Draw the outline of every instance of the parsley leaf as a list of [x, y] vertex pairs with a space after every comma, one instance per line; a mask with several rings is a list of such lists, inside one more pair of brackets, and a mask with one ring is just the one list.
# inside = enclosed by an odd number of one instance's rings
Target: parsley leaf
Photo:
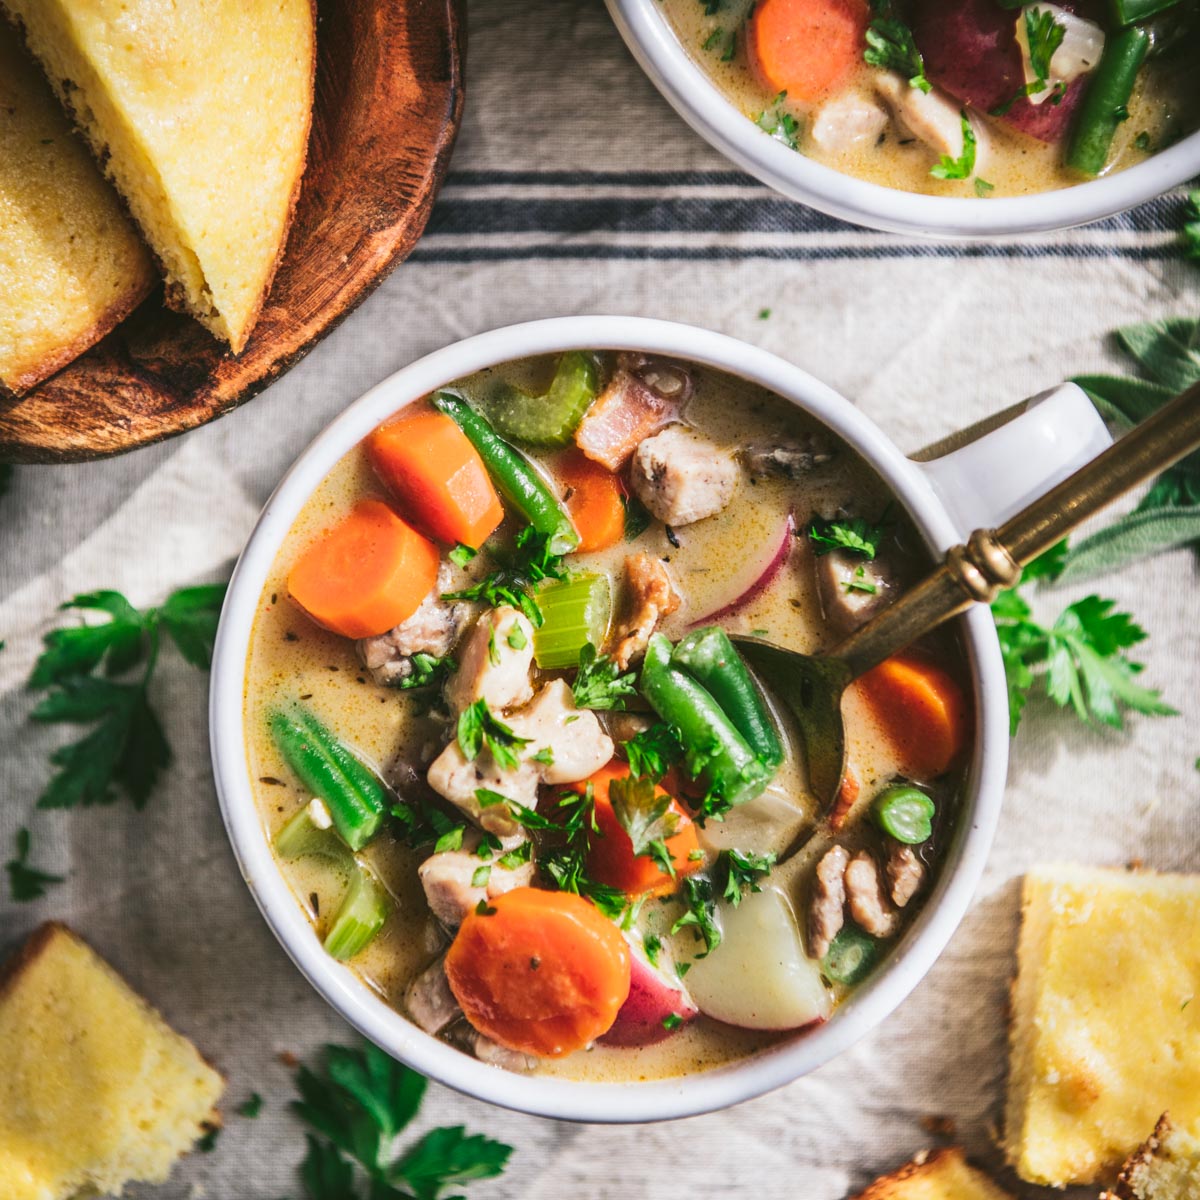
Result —
[[530, 739], [519, 736], [511, 728], [489, 711], [485, 700], [479, 699], [462, 712], [457, 723], [457, 738], [460, 748], [468, 761], [473, 761], [482, 749], [486, 749], [502, 770], [515, 770], [519, 762], [516, 750], [529, 743]]
[[[123, 792], [139, 810], [148, 801], [160, 774], [171, 762], [171, 751], [149, 698], [149, 687], [158, 662], [161, 629], [165, 631], [188, 662], [205, 669], [210, 665], [216, 626], [225, 585], [209, 585], [177, 590], [159, 607], [140, 612], [121, 593], [105, 590], [76, 596], [61, 607], [106, 615], [107, 621], [57, 628], [44, 636], [44, 646], [27, 683], [31, 689], [48, 691], [29, 716], [37, 722], [94, 726], [77, 741], [54, 750], [50, 760], [58, 769], [38, 801], [40, 808], [112, 803]], [[117, 681], [138, 668], [141, 676], [131, 681]]]
[[663, 777], [669, 768], [683, 757], [684, 750], [678, 733], [667, 723], [659, 721], [644, 730], [640, 731], [623, 743], [631, 774], [636, 777], [645, 776], [656, 782]]
[[624, 709], [625, 697], [636, 694], [636, 672], [622, 673], [616, 663], [608, 656], [598, 655], [595, 646], [589, 642], [584, 645], [580, 652], [578, 672], [572, 685], [574, 700], [577, 707], [598, 710]]
[[800, 136], [800, 124], [796, 118], [783, 107], [787, 94], [786, 90], [777, 94], [769, 107], [765, 109], [754, 119], [759, 128], [790, 149], [797, 150]]
[[1185, 207], [1185, 222], [1182, 229], [1185, 256], [1191, 259], [1200, 261], [1200, 189], [1188, 191]]
[[683, 898], [687, 911], [675, 921], [671, 928], [673, 934], [685, 928], [692, 928], [698, 941], [704, 942], [705, 950], [696, 957], [704, 958], [721, 944], [722, 933], [716, 917], [716, 902], [712, 880], [702, 873], [686, 877], [683, 881]]
[[499, 563], [499, 567], [477, 583], [466, 589], [444, 594], [443, 599], [481, 601], [494, 608], [506, 605], [519, 609], [536, 628], [541, 628], [543, 615], [534, 595], [534, 585], [546, 579], [562, 580], [565, 576], [561, 556], [553, 554], [549, 547], [551, 535], [540, 533], [531, 526], [525, 526], [516, 535], [511, 552], [489, 543], [489, 554]]
[[861, 518], [834, 519], [826, 521], [815, 517], [808, 529], [808, 536], [813, 546], [813, 553], [819, 557], [838, 549], [850, 551], [858, 554], [869, 560], [873, 560], [885, 535], [882, 525], [873, 525]]
[[977, 145], [977, 139], [965, 110], [961, 110], [960, 115], [963, 140], [963, 152], [957, 159], [943, 153], [939, 161], [930, 171], [930, 176], [945, 180], [964, 180], [971, 176], [975, 168]]
[[[1177, 715], [1175, 710], [1162, 701], [1159, 693], [1136, 681], [1143, 668], [1122, 652], [1146, 639], [1146, 634], [1127, 613], [1114, 612], [1115, 602], [1092, 594], [1068, 606], [1048, 628], [1034, 620], [1031, 607], [1017, 588], [1001, 593], [992, 606], [1005, 666], [1009, 692], [1011, 732], [1015, 735], [1028, 694], [1040, 681], [1050, 699], [1060, 707], [1071, 708], [1082, 721], [1122, 728], [1124, 709], [1152, 716]], [[1028, 572], [1021, 583], [1028, 583]]]
[[27, 828], [20, 828], [16, 835], [16, 856], [4, 865], [9, 878], [10, 895], [14, 902], [25, 902], [38, 899], [45, 895], [48, 886], [63, 882], [65, 877], [47, 873], [30, 866], [28, 860], [31, 844], [31, 837]]
[[[302, 1066], [296, 1080], [301, 1097], [291, 1107], [314, 1131], [307, 1135], [308, 1152], [300, 1173], [310, 1200], [438, 1200], [445, 1188], [502, 1174], [513, 1149], [483, 1135], [468, 1135], [462, 1125], [432, 1129], [398, 1155], [395, 1140], [415, 1117], [425, 1094], [426, 1080], [370, 1044], [358, 1049], [327, 1046], [324, 1076]], [[356, 1183], [355, 1163], [368, 1181], [364, 1192]]]
[[636, 540], [650, 525], [653, 519], [650, 513], [636, 496], [627, 496], [622, 494], [621, 501], [624, 512], [623, 531], [624, 540], [628, 542]]
[[609, 784], [609, 796], [617, 821], [629, 836], [635, 857], [648, 857], [654, 860], [664, 874], [674, 879], [676, 872], [672, 856], [665, 843], [677, 832], [679, 821], [678, 812], [671, 807], [671, 797], [657, 789], [653, 780], [647, 777], [614, 778]]
[[733, 849], [723, 851], [719, 854], [714, 872], [718, 880], [723, 876], [724, 880], [721, 892], [723, 899], [736, 908], [747, 892], [760, 892], [759, 883], [769, 874], [776, 861], [776, 855], [770, 852], [762, 854]]
[[252, 1092], [249, 1098], [236, 1107], [235, 1111], [241, 1116], [248, 1119], [253, 1119], [258, 1117], [261, 1111], [263, 1104], [263, 1098], [258, 1092]]
[[397, 686], [402, 690], [421, 689], [439, 685], [457, 670], [457, 662], [451, 655], [439, 658], [424, 652], [416, 652], [411, 657], [412, 671], [399, 681]]
[[886, 70], [893, 70], [904, 76], [911, 86], [929, 94], [932, 86], [925, 75], [925, 69], [922, 56], [916, 45], [911, 28], [893, 15], [873, 19], [865, 33], [866, 48], [863, 55], [864, 61], [869, 65]]

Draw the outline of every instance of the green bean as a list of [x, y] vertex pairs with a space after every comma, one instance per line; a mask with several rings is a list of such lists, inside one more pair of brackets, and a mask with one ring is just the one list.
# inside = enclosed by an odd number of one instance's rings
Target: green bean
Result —
[[1110, 5], [1114, 22], [1122, 27], [1140, 23], [1160, 13], [1176, 6], [1181, 0], [1111, 0]]
[[297, 705], [288, 711], [279, 710], [270, 715], [269, 726], [277, 748], [305, 786], [326, 804], [336, 829], [348, 846], [355, 851], [362, 849], [377, 832], [387, 806], [387, 790], [374, 773], [333, 736], [316, 718]]
[[916, 845], [927, 841], [932, 833], [932, 819], [935, 813], [935, 805], [928, 795], [914, 786], [902, 784], [889, 787], [878, 796], [873, 805], [872, 812], [875, 822], [883, 832], [905, 844]]
[[681, 667], [709, 692], [767, 769], [773, 775], [783, 761], [784, 751], [777, 730], [761, 694], [738, 652], [723, 629], [717, 626], [710, 626], [688, 634], [678, 643], [672, 654], [672, 663]]
[[822, 972], [831, 982], [844, 985], [855, 985], [869, 973], [877, 956], [877, 946], [874, 940], [855, 926], [845, 925], [835, 936], [826, 955], [821, 961]]
[[1117, 128], [1128, 116], [1127, 108], [1139, 71], [1148, 51], [1151, 39], [1147, 30], [1134, 26], [1109, 35], [1098, 65], [1084, 95], [1072, 132], [1066, 158], [1067, 166], [1082, 174], [1095, 177], [1104, 169]]
[[503, 497], [540, 533], [547, 537], [550, 551], [559, 555], [568, 553], [577, 547], [580, 539], [565, 510], [528, 459], [498, 435], [487, 420], [460, 397], [442, 390], [431, 399], [434, 407], [452, 418], [475, 447]]
[[768, 771], [710, 693], [691, 677], [671, 664], [671, 643], [660, 633], [650, 639], [642, 669], [640, 691], [662, 719], [677, 730], [689, 763], [694, 765], [693, 773], [702, 777], [723, 808], [739, 805], [760, 794], [769, 780]]

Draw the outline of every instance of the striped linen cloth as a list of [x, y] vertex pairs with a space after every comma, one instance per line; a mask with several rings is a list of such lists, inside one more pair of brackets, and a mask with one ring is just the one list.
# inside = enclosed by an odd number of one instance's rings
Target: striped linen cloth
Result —
[[[66, 813], [34, 812], [57, 732], [30, 725], [23, 682], [58, 603], [79, 591], [115, 586], [145, 605], [175, 587], [224, 575], [283, 470], [333, 415], [390, 372], [453, 339], [522, 319], [587, 312], [635, 313], [690, 322], [744, 338], [794, 361], [850, 397], [908, 451], [1071, 375], [1117, 362], [1106, 333], [1122, 323], [1196, 310], [1200, 272], [1178, 254], [1179, 194], [1086, 229], [980, 245], [915, 241], [853, 228], [784, 200], [728, 165], [674, 115], [635, 66], [597, 0], [472, 0], [467, 117], [448, 181], [414, 257], [295, 369], [247, 407], [182, 439], [113, 461], [67, 468], [18, 468], [0, 513], [0, 731], [0, 862], [21, 825], [33, 828], [37, 865], [69, 872], [69, 880], [38, 903], [17, 905], [0, 895], [0, 953], [44, 918], [65, 918], [83, 932], [229, 1074], [228, 1125], [211, 1153], [193, 1155], [156, 1196], [257, 1200], [297, 1194], [303, 1132], [287, 1110], [292, 1074], [277, 1058], [351, 1037], [284, 957], [241, 883], [219, 819], [207, 756], [204, 680], [166, 655], [154, 686], [176, 759], [157, 795], [140, 815], [125, 805]], [[933, 973], [891, 1019], [842, 1058], [784, 1090], [730, 1111], [668, 1125], [594, 1129], [522, 1117], [433, 1088], [420, 1124], [464, 1123], [512, 1142], [517, 1152], [504, 1179], [470, 1188], [481, 1200], [744, 1195], [764, 1200], [837, 1200], [936, 1140], [921, 1122], [949, 1115], [970, 1150], [992, 1164], [1005, 1068], [1004, 1010], [1017, 924], [1019, 876], [1032, 861], [1062, 858], [1117, 864], [1137, 857], [1163, 870], [1198, 868], [1200, 705], [1193, 682], [1200, 651], [1195, 559], [1182, 552], [1155, 560], [1101, 585], [1148, 627], [1147, 676], [1184, 714], [1175, 720], [1135, 721], [1125, 735], [1094, 732], [1033, 703], [1016, 745], [1005, 817], [973, 909]], [[261, 1117], [250, 1121], [231, 1112], [255, 1090], [266, 1098]]]

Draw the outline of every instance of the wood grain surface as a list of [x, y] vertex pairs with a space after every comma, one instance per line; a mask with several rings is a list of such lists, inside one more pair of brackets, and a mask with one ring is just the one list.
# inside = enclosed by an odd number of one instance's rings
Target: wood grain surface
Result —
[[315, 108], [308, 160], [295, 219], [282, 263], [249, 344], [236, 359], [191, 318], [166, 310], [157, 292], [93, 349], [21, 399], [0, 399], [0, 462], [72, 462], [108, 456], [170, 437], [205, 423], [255, 396], [298, 360], [356, 306], [408, 255], [422, 232], [447, 165], [463, 109], [464, 0], [320, 0]]

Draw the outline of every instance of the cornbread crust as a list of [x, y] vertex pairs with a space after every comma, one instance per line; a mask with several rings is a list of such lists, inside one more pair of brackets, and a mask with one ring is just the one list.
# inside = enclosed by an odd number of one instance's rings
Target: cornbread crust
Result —
[[1125, 1163], [1112, 1191], [1103, 1191], [1099, 1200], [1196, 1200], [1200, 1195], [1200, 1139], [1174, 1128], [1167, 1112], [1160, 1117], [1152, 1134]]
[[1018, 1175], [1029, 1182], [1053, 1186], [1093, 1183], [1113, 1176], [1165, 1107], [1189, 1123], [1200, 1117], [1200, 1004], [1190, 1002], [1200, 994], [1200, 877], [1073, 866], [1044, 866], [1025, 876], [1017, 977], [1013, 986], [1005, 1150]]
[[237, 353], [244, 347], [259, 316], [283, 254], [294, 215], [306, 159], [315, 79], [315, 0], [203, 0], [183, 6], [153, 0], [0, 0], [0, 7], [24, 28], [27, 42], [141, 228], [165, 275], [167, 305], [190, 313]]
[[986, 1175], [968, 1163], [962, 1147], [954, 1147], [920, 1154], [896, 1171], [877, 1180], [851, 1200], [1013, 1200], [1011, 1194], [1003, 1190]]
[[87, 350], [135, 308], [153, 289], [156, 279], [153, 264], [120, 200], [95, 167], [85, 146], [77, 139], [35, 64], [23, 54], [17, 34], [0, 20], [0, 298], [0, 394], [22, 395]]
[[5, 1200], [61, 1200], [77, 1194], [116, 1194], [127, 1181], [161, 1182], [207, 1126], [220, 1124], [216, 1106], [225, 1080], [94, 952], [66, 926], [50, 922], [38, 928], [0, 970], [0, 1095], [0, 1195]]

